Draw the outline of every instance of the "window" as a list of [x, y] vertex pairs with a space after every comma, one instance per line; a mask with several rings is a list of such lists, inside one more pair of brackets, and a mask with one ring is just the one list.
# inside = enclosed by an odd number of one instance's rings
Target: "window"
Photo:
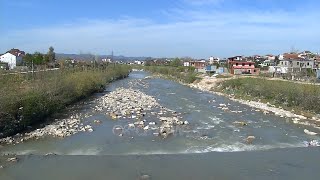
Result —
[[285, 62], [285, 65], [287, 65], [287, 62]]
[[242, 66], [245, 66], [244, 62], [243, 64], [242, 62]]
[[297, 65], [299, 65], [299, 62], [297, 62]]
[[256, 70], [253, 71], [256, 72]]
[[308, 61], [307, 66], [309, 66], [310, 65]]
[[236, 66], [238, 66], [238, 63], [236, 63]]
[[252, 64], [249, 64], [249, 66], [252, 66]]

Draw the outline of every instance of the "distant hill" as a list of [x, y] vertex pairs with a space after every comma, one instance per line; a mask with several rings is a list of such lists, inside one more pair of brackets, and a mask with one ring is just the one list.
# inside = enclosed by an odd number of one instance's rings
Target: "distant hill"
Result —
[[[61, 59], [65, 59], [69, 58], [84, 61], [90, 61], [95, 60], [96, 56], [91, 54], [72, 54], [56, 53], [56, 59], [61, 60]], [[133, 61], [137, 60], [142, 61], [146, 60], [149, 57], [133, 57], [119, 56], [115, 56], [112, 58], [116, 61]], [[99, 55], [98, 58], [100, 60], [106, 58], [111, 58], [111, 55]]]

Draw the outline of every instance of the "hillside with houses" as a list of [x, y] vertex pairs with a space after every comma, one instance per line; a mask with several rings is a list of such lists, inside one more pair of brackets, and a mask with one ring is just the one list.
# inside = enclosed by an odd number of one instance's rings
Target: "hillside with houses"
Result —
[[[196, 72], [202, 73], [213, 74], [243, 75], [251, 75], [255, 76], [260, 75], [270, 77], [276, 77], [286, 79], [306, 81], [310, 80], [312, 77], [315, 78], [320, 79], [320, 55], [317, 53], [313, 53], [309, 51], [304, 51], [299, 53], [297, 52], [285, 53], [278, 55], [266, 54], [268, 55], [263, 55], [243, 56], [239, 55], [226, 58], [220, 58], [211, 56], [207, 59], [200, 59], [180, 58], [181, 66], [190, 67], [194, 67]], [[163, 66], [170, 65], [173, 60], [175, 59], [161, 58], [150, 60], [145, 62], [145, 65], [157, 65]]]

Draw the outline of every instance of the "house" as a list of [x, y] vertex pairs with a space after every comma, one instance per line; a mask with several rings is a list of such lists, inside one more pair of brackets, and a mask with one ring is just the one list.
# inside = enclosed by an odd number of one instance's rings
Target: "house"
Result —
[[133, 64], [141, 65], [145, 64], [143, 63], [145, 62], [137, 60], [133, 62], [135, 63]]
[[300, 58], [295, 54], [293, 56], [292, 54], [284, 56], [285, 59], [280, 60], [278, 64], [278, 65], [273, 68], [269, 69], [269, 72], [274, 72], [279, 74], [294, 73], [298, 73], [302, 71], [309, 70], [307, 69], [312, 70], [316, 68], [315, 64], [315, 60], [309, 59]]
[[202, 60], [198, 61], [192, 61], [190, 62], [190, 66], [195, 67], [197, 69], [205, 69], [206, 63], [206, 61], [205, 60]]
[[209, 59], [209, 63], [211, 64], [218, 63], [220, 62], [220, 58], [214, 57], [212, 55]]
[[213, 74], [217, 72], [217, 66], [213, 65], [207, 65], [205, 68], [205, 72], [208, 73], [213, 73]]
[[269, 54], [265, 56], [265, 59], [271, 61], [275, 61], [276, 57], [276, 56]]
[[320, 56], [317, 56], [313, 58], [315, 64], [314, 68], [320, 69]]
[[106, 62], [111, 63], [112, 62], [110, 58], [104, 58], [103, 57], [102, 62]]
[[10, 50], [6, 53], [0, 56], [0, 62], [7, 63], [9, 68], [10, 69], [14, 69], [18, 64], [22, 63], [22, 59], [25, 54], [25, 52], [23, 51], [18, 50], [20, 49], [12, 49]]
[[237, 75], [246, 74], [258, 75], [260, 73], [260, 69], [255, 67], [254, 63], [253, 62], [237, 61], [230, 61], [229, 64], [230, 73], [233, 74]]
[[189, 67], [190, 66], [190, 62], [186, 61], [187, 62], [183, 62], [183, 66], [185, 67]]
[[236, 61], [240, 61], [244, 60], [243, 56], [236, 56], [228, 58], [228, 62]]
[[293, 53], [286, 53], [279, 55], [279, 60], [284, 60], [287, 59], [285, 60], [295, 59], [299, 59], [302, 57], [299, 57], [299, 54]]

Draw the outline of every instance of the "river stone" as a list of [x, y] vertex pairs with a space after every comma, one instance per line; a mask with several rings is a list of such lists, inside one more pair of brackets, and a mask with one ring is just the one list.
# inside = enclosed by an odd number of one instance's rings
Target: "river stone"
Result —
[[256, 139], [255, 136], [249, 136], [246, 138], [246, 142], [249, 144], [252, 144], [255, 139]]
[[151, 176], [147, 175], [141, 175], [139, 179], [140, 180], [150, 180], [151, 178]]
[[18, 158], [16, 157], [12, 157], [14, 158], [9, 158], [8, 157], [7, 162], [17, 162], [18, 160]]

